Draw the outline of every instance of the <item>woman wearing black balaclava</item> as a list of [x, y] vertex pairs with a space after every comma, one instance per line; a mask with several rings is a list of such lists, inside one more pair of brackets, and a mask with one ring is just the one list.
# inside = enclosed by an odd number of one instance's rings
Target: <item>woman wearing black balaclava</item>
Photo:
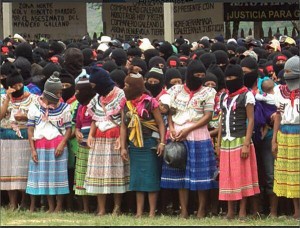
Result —
[[154, 67], [150, 69], [150, 70], [145, 76], [146, 80], [145, 85], [146, 89], [151, 92], [151, 94], [158, 102], [160, 97], [160, 96], [166, 93], [165, 89], [164, 88], [164, 75], [162, 69], [161, 69]]
[[21, 207], [25, 207], [25, 192], [28, 174], [28, 170], [31, 151], [28, 141], [27, 126], [27, 115], [30, 105], [36, 101], [37, 96], [28, 92], [24, 92], [24, 84], [22, 76], [16, 70], [7, 75], [6, 82], [7, 89], [6, 90], [6, 95], [1, 95], [0, 100], [0, 124], [1, 128], [0, 135], [0, 159], [1, 163], [0, 168], [0, 190], [4, 190], [8, 191], [10, 206], [13, 210], [18, 208], [18, 199], [17, 195], [19, 189], [22, 193]]
[[[187, 67], [186, 84], [182, 85], [173, 85], [168, 91], [171, 97], [171, 107], [176, 110], [176, 114], [170, 114], [168, 118], [171, 140], [183, 142], [187, 149], [188, 158], [185, 170], [181, 170], [169, 167], [166, 163], [163, 163], [161, 182], [161, 188], [179, 189], [179, 198], [181, 209], [181, 217], [186, 218], [189, 216], [188, 211], [188, 194], [190, 189], [198, 192], [199, 205], [197, 215], [198, 219], [206, 216], [205, 210], [207, 195], [207, 190], [217, 188], [217, 183], [213, 178], [214, 174], [217, 169], [214, 151], [207, 125], [212, 116], [215, 95], [216, 91], [211, 88], [202, 86], [202, 82], [205, 75], [206, 70], [203, 64], [198, 60], [192, 60]], [[169, 181], [171, 178], [172, 182]]]
[[[232, 62], [226, 67], [225, 74], [226, 86], [229, 93], [222, 93], [220, 101], [220, 107], [222, 111], [221, 117], [222, 123], [218, 133], [217, 153], [220, 158], [219, 194], [219, 200], [228, 201], [227, 219], [234, 219], [234, 201], [240, 200], [239, 218], [244, 219], [246, 216], [246, 207], [247, 197], [252, 196], [260, 192], [258, 184], [257, 166], [254, 146], [251, 140], [254, 124], [254, 109], [255, 99], [253, 94], [244, 85], [242, 67]], [[253, 205], [253, 214], [257, 216], [257, 210]]]
[[98, 215], [100, 216], [106, 214], [106, 202], [107, 194], [113, 194], [114, 204], [113, 214], [117, 215], [121, 213], [121, 205], [122, 193], [128, 192], [129, 182], [129, 163], [122, 160], [120, 149], [120, 135], [121, 113], [121, 106], [126, 101], [124, 91], [116, 86], [114, 82], [110, 77], [108, 72], [101, 68], [96, 66], [92, 66], [89, 81], [94, 90], [97, 94], [90, 102], [86, 111], [92, 116], [92, 122], [91, 127], [87, 141], [87, 145], [91, 148], [89, 154], [85, 183], [86, 192], [92, 194], [97, 195], [98, 209]]
[[255, 59], [251, 57], [246, 57], [241, 61], [240, 66], [241, 66], [244, 73], [244, 85], [248, 88], [255, 91], [257, 90], [258, 69], [258, 65]]

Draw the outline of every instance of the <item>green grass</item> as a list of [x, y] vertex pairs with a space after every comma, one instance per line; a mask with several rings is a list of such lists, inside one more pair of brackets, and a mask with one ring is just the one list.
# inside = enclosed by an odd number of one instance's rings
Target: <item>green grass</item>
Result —
[[84, 225], [95, 226], [216, 226], [214, 225], [223, 226], [299, 226], [299, 222], [291, 217], [284, 216], [274, 219], [267, 218], [256, 220], [247, 219], [246, 221], [234, 220], [229, 221], [221, 217], [214, 217], [202, 219], [197, 219], [192, 216], [188, 219], [182, 219], [175, 216], [158, 216], [155, 218], [148, 218], [146, 215], [139, 219], [135, 219], [133, 215], [129, 215], [115, 216], [109, 215], [98, 217], [92, 214], [75, 213], [65, 212], [56, 214], [54, 213], [49, 214], [44, 212], [39, 212], [31, 213], [28, 211], [11, 211], [2, 207], [0, 210], [0, 214], [1, 226], [18, 226], [22, 225], [27, 226], [29, 225], [34, 226], [60, 226], [65, 225], [80, 226]]

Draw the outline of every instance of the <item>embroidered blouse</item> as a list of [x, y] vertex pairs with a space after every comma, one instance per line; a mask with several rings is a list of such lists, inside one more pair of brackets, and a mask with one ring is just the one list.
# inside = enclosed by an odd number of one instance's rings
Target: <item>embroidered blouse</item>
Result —
[[28, 120], [27, 126], [34, 126], [34, 140], [45, 138], [48, 140], [52, 140], [58, 136], [63, 134], [65, 134], [67, 128], [71, 128], [72, 126], [71, 122], [72, 118], [69, 105], [65, 103], [61, 102], [57, 108], [53, 109], [48, 109], [48, 114], [47, 118], [44, 118], [45, 114], [47, 110], [43, 107], [37, 102], [31, 105], [27, 114]]
[[274, 94], [275, 99], [275, 103], [277, 107], [277, 112], [280, 112], [281, 116], [281, 124], [300, 124], [300, 89], [291, 92], [286, 85], [275, 86], [274, 90], [275, 96]]
[[179, 125], [182, 125], [188, 122], [196, 122], [201, 119], [205, 112], [211, 111], [212, 113], [214, 110], [214, 100], [216, 92], [213, 88], [207, 87], [202, 86], [199, 90], [193, 93], [184, 85], [174, 85], [167, 91], [171, 98], [171, 107], [176, 108], [176, 113], [172, 117], [173, 122]]
[[123, 90], [115, 86], [113, 90], [105, 97], [101, 97], [97, 94], [91, 101], [88, 105], [87, 111], [95, 122], [95, 124], [100, 131], [104, 132], [117, 126], [120, 126], [121, 122], [121, 105], [125, 103], [126, 99]]

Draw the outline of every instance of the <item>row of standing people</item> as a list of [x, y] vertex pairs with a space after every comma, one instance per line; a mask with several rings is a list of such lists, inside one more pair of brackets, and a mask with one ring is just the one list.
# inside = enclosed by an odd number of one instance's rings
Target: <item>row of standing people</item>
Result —
[[[183, 141], [188, 151], [186, 170], [178, 170], [168, 167], [161, 158], [166, 143], [165, 128], [161, 113], [165, 107], [161, 100], [153, 98], [146, 90], [143, 78], [138, 74], [131, 74], [126, 77], [124, 90], [119, 89], [104, 70], [98, 67], [92, 68], [90, 78], [79, 80], [76, 86], [85, 85], [84, 89], [77, 88], [76, 95], [69, 101], [70, 105], [60, 101], [62, 85], [59, 79], [54, 76], [47, 80], [42, 97], [37, 97], [24, 91], [21, 77], [16, 73], [7, 81], [9, 88], [1, 106], [1, 118], [8, 127], [1, 132], [1, 147], [20, 158], [20, 153], [15, 148], [22, 148], [24, 164], [16, 174], [11, 174], [13, 167], [8, 167], [11, 163], [6, 163], [7, 177], [16, 176], [31, 197], [31, 211], [35, 208], [35, 195], [47, 195], [50, 212], [62, 210], [62, 195], [69, 193], [68, 172], [68, 155], [73, 147], [77, 157], [75, 173], [75, 195], [97, 195], [99, 216], [105, 214], [105, 198], [108, 193], [114, 193], [114, 213], [120, 213], [121, 203], [121, 194], [129, 190], [136, 191], [137, 205], [137, 217], [142, 216], [144, 203], [144, 192], [149, 192], [150, 217], [155, 215], [158, 192], [161, 188], [179, 189], [179, 199], [182, 217], [187, 218], [188, 189], [198, 191], [199, 206], [197, 216], [204, 217], [208, 190], [218, 188], [218, 183], [213, 177], [217, 169], [217, 162], [207, 125], [211, 119], [215, 104], [216, 93], [213, 89], [202, 86], [205, 72], [199, 61], [192, 61], [187, 70], [186, 84], [174, 86], [165, 92], [170, 96], [169, 108], [175, 109], [175, 113], [170, 112], [166, 115], [170, 140]], [[226, 86], [229, 93], [220, 96], [221, 122], [216, 149], [220, 157], [220, 166], [219, 199], [228, 201], [228, 219], [233, 217], [233, 200], [241, 200], [239, 217], [246, 217], [246, 198], [259, 193], [255, 149], [251, 140], [254, 124], [254, 96], [244, 85], [242, 68], [236, 64], [230, 64], [225, 71]], [[297, 175], [289, 173], [297, 170], [296, 163], [292, 165], [285, 161], [288, 157], [286, 149], [293, 150], [298, 149], [295, 138], [289, 140], [294, 146], [285, 144], [279, 140], [288, 140], [292, 131], [294, 135], [299, 134], [297, 127], [298, 90], [287, 85], [275, 90], [276, 103], [279, 108], [274, 121], [273, 151], [276, 156], [277, 142], [280, 150], [284, 155], [278, 159], [275, 167], [282, 166], [286, 163], [291, 180], [287, 183], [282, 179], [288, 172], [277, 170], [276, 195], [294, 198], [295, 217], [299, 216], [299, 206], [297, 209], [298, 191], [295, 182]], [[286, 79], [290, 73], [294, 81], [298, 65], [293, 63], [292, 68], [287, 68]], [[289, 126], [280, 131], [281, 137], [277, 141], [277, 133], [280, 123]], [[75, 143], [77, 137], [80, 146], [77, 150], [76, 145], [68, 142], [72, 136]], [[77, 100], [82, 106], [71, 110]], [[10, 192], [10, 198], [15, 202], [16, 198], [14, 193]], [[72, 127], [72, 113], [77, 125]], [[26, 165], [30, 159], [27, 181]], [[58, 195], [56, 205], [53, 195]], [[284, 188], [288, 184], [296, 187]], [[155, 147], [156, 153], [152, 152]]]

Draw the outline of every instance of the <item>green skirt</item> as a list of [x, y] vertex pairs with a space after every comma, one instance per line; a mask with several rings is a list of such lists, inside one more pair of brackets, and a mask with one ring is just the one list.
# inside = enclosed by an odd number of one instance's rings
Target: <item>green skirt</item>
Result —
[[130, 142], [129, 146], [130, 168], [130, 180], [129, 191], [155, 192], [160, 190], [160, 182], [162, 162], [162, 157], [158, 157], [155, 150], [151, 150], [151, 148], [155, 148], [157, 145], [157, 140], [153, 138], [144, 139], [144, 147], [140, 148], [136, 147]]

